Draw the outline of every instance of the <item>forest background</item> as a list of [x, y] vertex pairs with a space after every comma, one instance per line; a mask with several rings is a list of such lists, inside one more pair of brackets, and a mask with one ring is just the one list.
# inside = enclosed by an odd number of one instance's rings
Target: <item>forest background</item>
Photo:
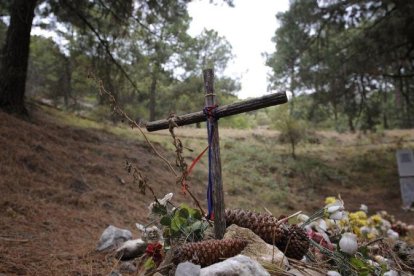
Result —
[[[0, 40], [2, 47], [1, 105], [3, 109], [25, 114], [24, 99], [40, 100], [94, 119], [115, 121], [104, 98], [98, 94], [95, 85], [88, 77], [89, 72], [95, 74], [114, 95], [121, 107], [135, 119], [143, 122], [167, 117], [170, 112], [180, 114], [199, 110], [203, 103], [202, 68], [214, 67], [216, 75], [216, 88], [221, 104], [237, 101], [240, 80], [225, 75], [224, 71], [233, 57], [231, 44], [215, 30], [205, 30], [194, 38], [187, 33], [191, 20], [187, 8], [188, 1], [78, 1], [76, 5], [70, 1], [61, 0], [33, 1], [1, 1], [0, 6]], [[222, 120], [222, 126], [236, 128], [281, 127], [275, 121], [288, 117], [291, 123], [316, 129], [332, 129], [338, 131], [373, 131], [397, 128], [410, 128], [414, 126], [413, 96], [413, 75], [414, 24], [411, 19], [414, 12], [414, 4], [409, 1], [394, 0], [324, 1], [298, 1], [290, 1], [289, 10], [275, 15], [280, 25], [273, 38], [276, 51], [266, 54], [266, 63], [272, 70], [269, 80], [269, 90], [288, 91], [291, 96], [290, 107], [279, 109], [266, 109]], [[18, 105], [9, 104], [7, 87], [9, 79], [4, 71], [10, 68], [7, 61], [14, 43], [23, 45], [23, 36], [12, 41], [7, 32], [14, 10], [20, 14], [25, 5], [27, 14], [34, 13], [33, 25], [53, 32], [58, 40], [34, 35], [30, 39], [26, 84], [19, 93], [24, 96]], [[9, 33], [20, 26], [12, 23]], [[228, 5], [234, 5], [233, 1], [223, 1]]]

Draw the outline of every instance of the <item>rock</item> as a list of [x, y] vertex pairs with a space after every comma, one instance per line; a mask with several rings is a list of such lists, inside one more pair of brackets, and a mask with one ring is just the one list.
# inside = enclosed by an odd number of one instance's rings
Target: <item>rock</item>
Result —
[[299, 276], [323, 276], [327, 274], [321, 274], [320, 272], [306, 268], [305, 269], [301, 269], [300, 271], [297, 269], [292, 269], [288, 271], [286, 271], [292, 275]]
[[235, 275], [244, 276], [249, 276], [253, 275], [260, 276], [270, 276], [270, 274], [256, 261], [246, 256], [240, 255], [236, 256], [225, 260], [225, 261], [214, 264], [210, 266], [204, 268], [200, 270], [200, 276], [231, 276]]
[[128, 230], [118, 228], [112, 225], [109, 225], [103, 232], [101, 236], [96, 249], [97, 251], [101, 251], [112, 248], [116, 247], [123, 242], [132, 239], [132, 233]]
[[273, 257], [274, 263], [279, 264], [284, 264], [284, 268], [288, 266], [288, 260], [280, 250], [276, 247], [268, 244], [262, 240], [259, 236], [254, 233], [249, 229], [240, 227], [236, 225], [232, 225], [227, 228], [225, 236], [224, 234], [224, 239], [237, 238], [241, 238], [247, 240], [248, 244], [245, 248], [240, 254], [244, 255], [253, 259], [260, 262], [261, 261], [271, 262]]
[[180, 263], [177, 267], [175, 274], [175, 276], [199, 276], [200, 274], [201, 267], [200, 265], [196, 265], [192, 263], [187, 261], [187, 262]]
[[115, 253], [116, 258], [117, 258], [124, 261], [125, 260], [130, 260], [135, 258], [144, 254], [148, 244], [141, 239], [134, 239], [136, 240], [131, 240], [125, 241], [116, 251], [116, 255]]
[[137, 267], [131, 262], [121, 262], [121, 263], [119, 267], [120, 272], [128, 273], [132, 273], [137, 271]]
[[122, 274], [115, 270], [111, 271], [108, 275], [109, 276], [122, 276]]
[[394, 270], [391, 270], [386, 272], [382, 275], [385, 276], [399, 276], [399, 273]]

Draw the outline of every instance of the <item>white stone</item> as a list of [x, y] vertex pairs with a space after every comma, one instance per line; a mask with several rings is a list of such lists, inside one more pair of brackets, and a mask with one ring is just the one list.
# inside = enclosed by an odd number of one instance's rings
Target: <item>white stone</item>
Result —
[[101, 236], [96, 249], [97, 251], [101, 251], [115, 247], [116, 247], [120, 244], [128, 240], [132, 239], [132, 234], [129, 230], [123, 229], [121, 229], [112, 225], [109, 225], [103, 232]]
[[188, 262], [181, 263], [178, 265], [175, 274], [175, 276], [199, 276], [200, 274], [201, 267], [200, 265], [196, 265], [192, 263], [187, 261]]
[[246, 256], [241, 255], [237, 255], [237, 256], [227, 259], [226, 260], [201, 269], [200, 276], [224, 276], [228, 275], [229, 276], [233, 275], [246, 276], [250, 276], [254, 275], [259, 276], [270, 276], [270, 274], [257, 262]]
[[386, 272], [382, 275], [385, 276], [399, 276], [399, 273], [393, 270], [391, 270]]

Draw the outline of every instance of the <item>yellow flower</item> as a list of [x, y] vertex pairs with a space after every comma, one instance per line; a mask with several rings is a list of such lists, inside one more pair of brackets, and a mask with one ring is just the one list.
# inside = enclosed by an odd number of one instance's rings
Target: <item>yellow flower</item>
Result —
[[361, 232], [359, 227], [358, 226], [354, 226], [353, 228], [352, 226], [353, 234], [354, 232], [357, 236], [361, 236]]
[[325, 204], [330, 204], [335, 202], [336, 201], [336, 197], [331, 197], [333, 196], [329, 197], [326, 197], [325, 200]]
[[377, 214], [370, 217], [370, 218], [373, 222], [374, 224], [378, 224], [382, 222], [382, 217], [379, 215]]
[[349, 219], [352, 221], [354, 221], [358, 219], [358, 217], [356, 213], [349, 213]]
[[367, 238], [370, 240], [374, 239], [375, 237], [376, 239], [376, 235], [373, 233], [371, 232], [367, 234]]
[[367, 217], [366, 213], [362, 211], [356, 211], [355, 213], [358, 218], [361, 219], [366, 219]]

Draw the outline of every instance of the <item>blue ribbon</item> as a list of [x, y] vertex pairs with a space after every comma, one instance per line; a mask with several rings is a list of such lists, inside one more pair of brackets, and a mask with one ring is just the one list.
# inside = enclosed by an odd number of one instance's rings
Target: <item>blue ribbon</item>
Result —
[[217, 120], [215, 116], [215, 108], [218, 106], [213, 106], [215, 107], [205, 107], [203, 111], [204, 111], [204, 113], [207, 117], [208, 141], [209, 148], [208, 161], [209, 170], [208, 174], [208, 178], [207, 197], [208, 211], [207, 218], [214, 221], [213, 199], [213, 189], [212, 170], [211, 166], [212, 162], [212, 150], [211, 146], [214, 132], [214, 124]]

